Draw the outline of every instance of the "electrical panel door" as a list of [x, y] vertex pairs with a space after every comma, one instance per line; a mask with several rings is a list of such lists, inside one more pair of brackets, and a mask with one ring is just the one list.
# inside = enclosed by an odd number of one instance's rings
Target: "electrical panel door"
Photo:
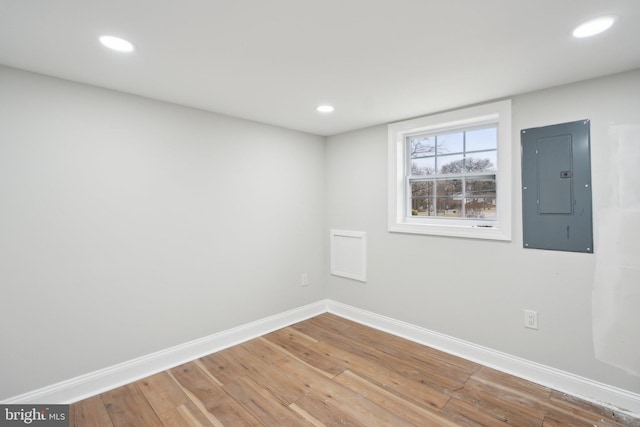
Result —
[[593, 253], [591, 180], [590, 161], [590, 128], [588, 119], [574, 122], [521, 130], [523, 221], [523, 243], [525, 248], [530, 248]]

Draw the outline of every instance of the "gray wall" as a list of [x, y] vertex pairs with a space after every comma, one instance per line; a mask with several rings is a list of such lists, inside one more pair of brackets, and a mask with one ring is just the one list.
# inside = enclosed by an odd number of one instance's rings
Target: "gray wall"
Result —
[[[0, 400], [325, 298], [329, 298], [639, 393], [640, 379], [594, 357], [591, 298], [597, 259], [621, 258], [619, 253], [599, 254], [600, 212], [606, 209], [617, 183], [612, 168], [615, 127], [640, 124], [640, 71], [513, 97], [514, 238], [511, 243], [388, 233], [387, 228], [387, 140], [386, 125], [327, 138], [314, 136], [0, 67]], [[591, 118], [596, 255], [521, 249], [519, 129]], [[368, 282], [364, 284], [328, 274], [328, 228], [368, 231]], [[524, 308], [539, 312], [540, 331], [522, 328]], [[310, 274], [310, 287], [298, 286], [302, 271]]]
[[[0, 67], [0, 400], [325, 298], [325, 240], [324, 138], [209, 113]], [[310, 286], [300, 287], [301, 272], [309, 272]]]
[[[328, 215], [327, 225], [331, 228], [368, 232], [368, 271], [366, 284], [327, 274], [328, 298], [380, 314], [635, 392], [640, 392], [640, 378], [595, 358], [592, 329], [592, 305], [595, 265], [598, 252], [599, 211], [608, 207], [612, 189], [618, 184], [609, 164], [614, 142], [610, 136], [618, 126], [640, 124], [640, 70], [628, 73], [513, 97], [513, 242], [502, 242], [391, 233], [387, 232], [387, 130], [385, 125], [327, 138], [326, 165]], [[592, 168], [594, 208], [595, 255], [523, 249], [522, 240], [519, 131], [526, 128], [572, 121], [591, 118]], [[523, 309], [537, 310], [539, 318], [539, 330], [524, 329], [523, 324]], [[627, 326], [640, 331], [640, 325], [633, 318]], [[636, 298], [640, 307], [640, 293], [628, 297]], [[608, 257], [620, 257], [620, 253], [608, 253]], [[635, 240], [635, 251], [640, 243], [639, 235]], [[640, 269], [640, 256], [634, 266]]]

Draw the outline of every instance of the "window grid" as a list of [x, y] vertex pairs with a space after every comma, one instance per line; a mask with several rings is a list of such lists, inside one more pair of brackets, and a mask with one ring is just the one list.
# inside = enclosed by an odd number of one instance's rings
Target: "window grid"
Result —
[[[467, 151], [467, 133], [480, 128], [470, 128], [468, 129], [461, 129], [453, 133], [443, 133], [432, 135], [424, 135], [423, 139], [434, 138], [433, 154], [428, 150], [425, 155], [416, 155], [412, 150], [412, 141], [416, 140], [415, 136], [406, 138], [408, 152], [413, 154], [407, 156], [406, 176], [407, 180], [407, 213], [411, 212], [411, 216], [418, 216], [418, 210], [414, 208], [414, 202], [420, 200], [431, 199], [427, 209], [427, 217], [467, 220], [471, 218], [480, 220], [483, 216], [467, 217], [467, 204], [469, 199], [477, 200], [482, 198], [483, 202], [475, 202], [480, 211], [487, 208], [487, 200], [491, 200], [493, 207], [497, 206], [496, 199], [496, 175], [498, 168], [489, 161], [493, 169], [469, 172], [468, 155], [483, 153], [495, 153], [497, 158], [497, 140], [492, 144], [495, 148], [481, 149]], [[470, 198], [467, 189], [467, 179], [483, 181], [493, 180], [493, 194], [472, 194]], [[434, 170], [432, 174], [420, 175], [413, 175], [413, 159], [427, 159], [432, 157], [434, 161]], [[458, 133], [462, 133], [462, 151], [444, 152], [443, 145], [439, 140]], [[451, 182], [460, 181], [461, 189], [459, 197], [448, 195], [438, 195], [439, 184], [447, 181]], [[461, 156], [463, 158], [459, 161], [461, 173], [442, 173], [440, 168], [450, 163], [444, 163], [443, 158]], [[412, 184], [432, 182], [431, 196], [414, 196]], [[458, 198], [460, 202], [459, 208], [450, 209], [447, 200], [454, 201]], [[483, 126], [479, 129], [493, 129], [497, 133], [497, 124], [487, 127]], [[486, 219], [492, 221], [496, 219], [495, 214]], [[447, 215], [447, 210], [452, 210], [454, 216]], [[451, 206], [456, 207], [457, 203], [453, 202]], [[438, 201], [445, 203], [442, 210], [442, 204]], [[439, 216], [440, 211], [445, 213]], [[457, 216], [459, 210], [461, 215]]]

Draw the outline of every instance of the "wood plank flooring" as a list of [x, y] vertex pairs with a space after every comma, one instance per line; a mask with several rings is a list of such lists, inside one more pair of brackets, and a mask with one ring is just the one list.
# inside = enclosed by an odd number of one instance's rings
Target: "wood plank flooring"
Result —
[[331, 314], [324, 314], [258, 338], [71, 405], [71, 425], [119, 427], [124, 426], [278, 426], [488, 426], [549, 427], [572, 426], [640, 426], [640, 421], [541, 386], [347, 320]]

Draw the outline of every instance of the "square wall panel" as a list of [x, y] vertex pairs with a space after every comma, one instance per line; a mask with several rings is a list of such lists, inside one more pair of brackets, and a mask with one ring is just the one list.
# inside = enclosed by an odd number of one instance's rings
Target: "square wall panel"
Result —
[[331, 230], [331, 274], [356, 280], [366, 282], [366, 232], [339, 230]]

